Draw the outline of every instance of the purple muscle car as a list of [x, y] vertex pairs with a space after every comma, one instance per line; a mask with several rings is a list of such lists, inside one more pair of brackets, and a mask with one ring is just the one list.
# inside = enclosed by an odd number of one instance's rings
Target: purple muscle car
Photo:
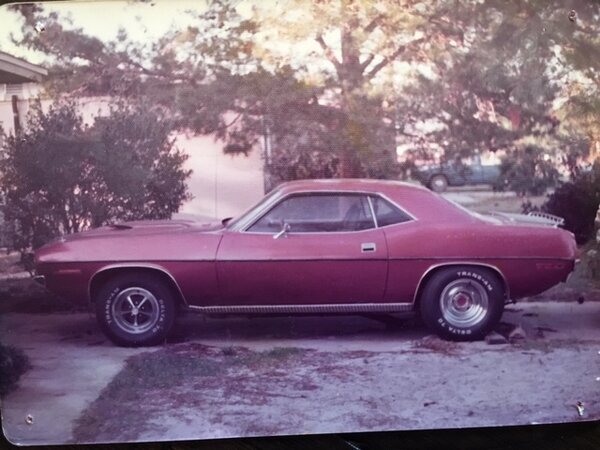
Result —
[[172, 327], [177, 310], [186, 309], [208, 314], [231, 314], [420, 313], [427, 326], [444, 338], [470, 340], [483, 338], [499, 320], [506, 302], [539, 293], [566, 279], [573, 269], [577, 253], [574, 236], [543, 217], [509, 216], [483, 216], [469, 211], [424, 188], [397, 182], [368, 180], [308, 180], [283, 184], [238, 218], [214, 224], [202, 224], [191, 221], [154, 221], [121, 223], [63, 237], [37, 250], [35, 257], [37, 279], [51, 291], [73, 301], [91, 302], [101, 328], [111, 340], [120, 345], [151, 345], [163, 341]]

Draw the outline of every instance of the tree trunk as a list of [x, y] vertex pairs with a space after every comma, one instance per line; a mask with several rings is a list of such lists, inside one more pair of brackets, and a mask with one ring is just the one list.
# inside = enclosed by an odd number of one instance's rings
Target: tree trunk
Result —
[[339, 173], [341, 178], [356, 178], [361, 176], [360, 169], [356, 156], [356, 149], [344, 147], [340, 155], [340, 168]]
[[353, 117], [357, 115], [359, 106], [356, 97], [357, 93], [362, 91], [362, 86], [364, 82], [363, 70], [361, 66], [359, 46], [354, 35], [359, 25], [358, 17], [352, 11], [354, 0], [341, 0], [340, 5], [341, 24], [340, 29], [341, 51], [341, 63], [338, 68], [337, 73], [341, 88], [341, 102], [340, 107], [344, 117], [344, 121], [342, 125], [344, 140], [340, 156], [340, 164], [339, 175], [343, 178], [356, 178], [361, 176], [361, 172], [359, 154], [361, 150], [357, 146], [351, 130]]

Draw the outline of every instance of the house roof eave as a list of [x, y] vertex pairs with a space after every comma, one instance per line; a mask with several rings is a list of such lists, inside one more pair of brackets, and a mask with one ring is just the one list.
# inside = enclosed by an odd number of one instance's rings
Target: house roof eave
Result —
[[10, 84], [14, 83], [35, 82], [39, 82], [49, 73], [46, 69], [38, 65], [33, 64], [4, 52], [0, 51], [0, 83], [5, 83]]

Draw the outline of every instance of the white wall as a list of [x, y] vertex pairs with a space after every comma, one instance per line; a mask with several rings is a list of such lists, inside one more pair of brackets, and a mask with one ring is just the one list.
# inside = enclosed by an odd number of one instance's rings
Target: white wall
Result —
[[[189, 156], [184, 168], [192, 170], [192, 174], [188, 181], [188, 188], [193, 197], [183, 205], [178, 216], [183, 217], [216, 218], [221, 219], [239, 214], [262, 198], [264, 192], [263, 171], [263, 164], [259, 148], [253, 149], [246, 158], [244, 155], [232, 156], [224, 154], [223, 149], [224, 144], [210, 136], [196, 136], [184, 133], [177, 133], [175, 137], [177, 146]], [[107, 114], [110, 98], [84, 98], [79, 100], [81, 112], [85, 122], [91, 124], [96, 116]]]
[[235, 216], [254, 204], [262, 197], [264, 192], [262, 162], [259, 149], [255, 149], [246, 157], [242, 155], [235, 156], [225, 155], [222, 150], [223, 144], [207, 136], [187, 137], [183, 135], [179, 135], [176, 143], [184, 152], [190, 156], [185, 166], [193, 171], [188, 183], [190, 191], [195, 197], [184, 205], [181, 212], [195, 215], [220, 218]]

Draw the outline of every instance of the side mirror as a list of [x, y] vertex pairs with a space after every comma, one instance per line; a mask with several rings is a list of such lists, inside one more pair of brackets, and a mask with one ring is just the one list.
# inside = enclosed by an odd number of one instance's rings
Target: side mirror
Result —
[[274, 239], [278, 239], [283, 236], [284, 237], [286, 237], [287, 232], [289, 232], [291, 228], [289, 224], [286, 222], [284, 222], [282, 226], [282, 227], [281, 231], [274, 235], [273, 238]]

